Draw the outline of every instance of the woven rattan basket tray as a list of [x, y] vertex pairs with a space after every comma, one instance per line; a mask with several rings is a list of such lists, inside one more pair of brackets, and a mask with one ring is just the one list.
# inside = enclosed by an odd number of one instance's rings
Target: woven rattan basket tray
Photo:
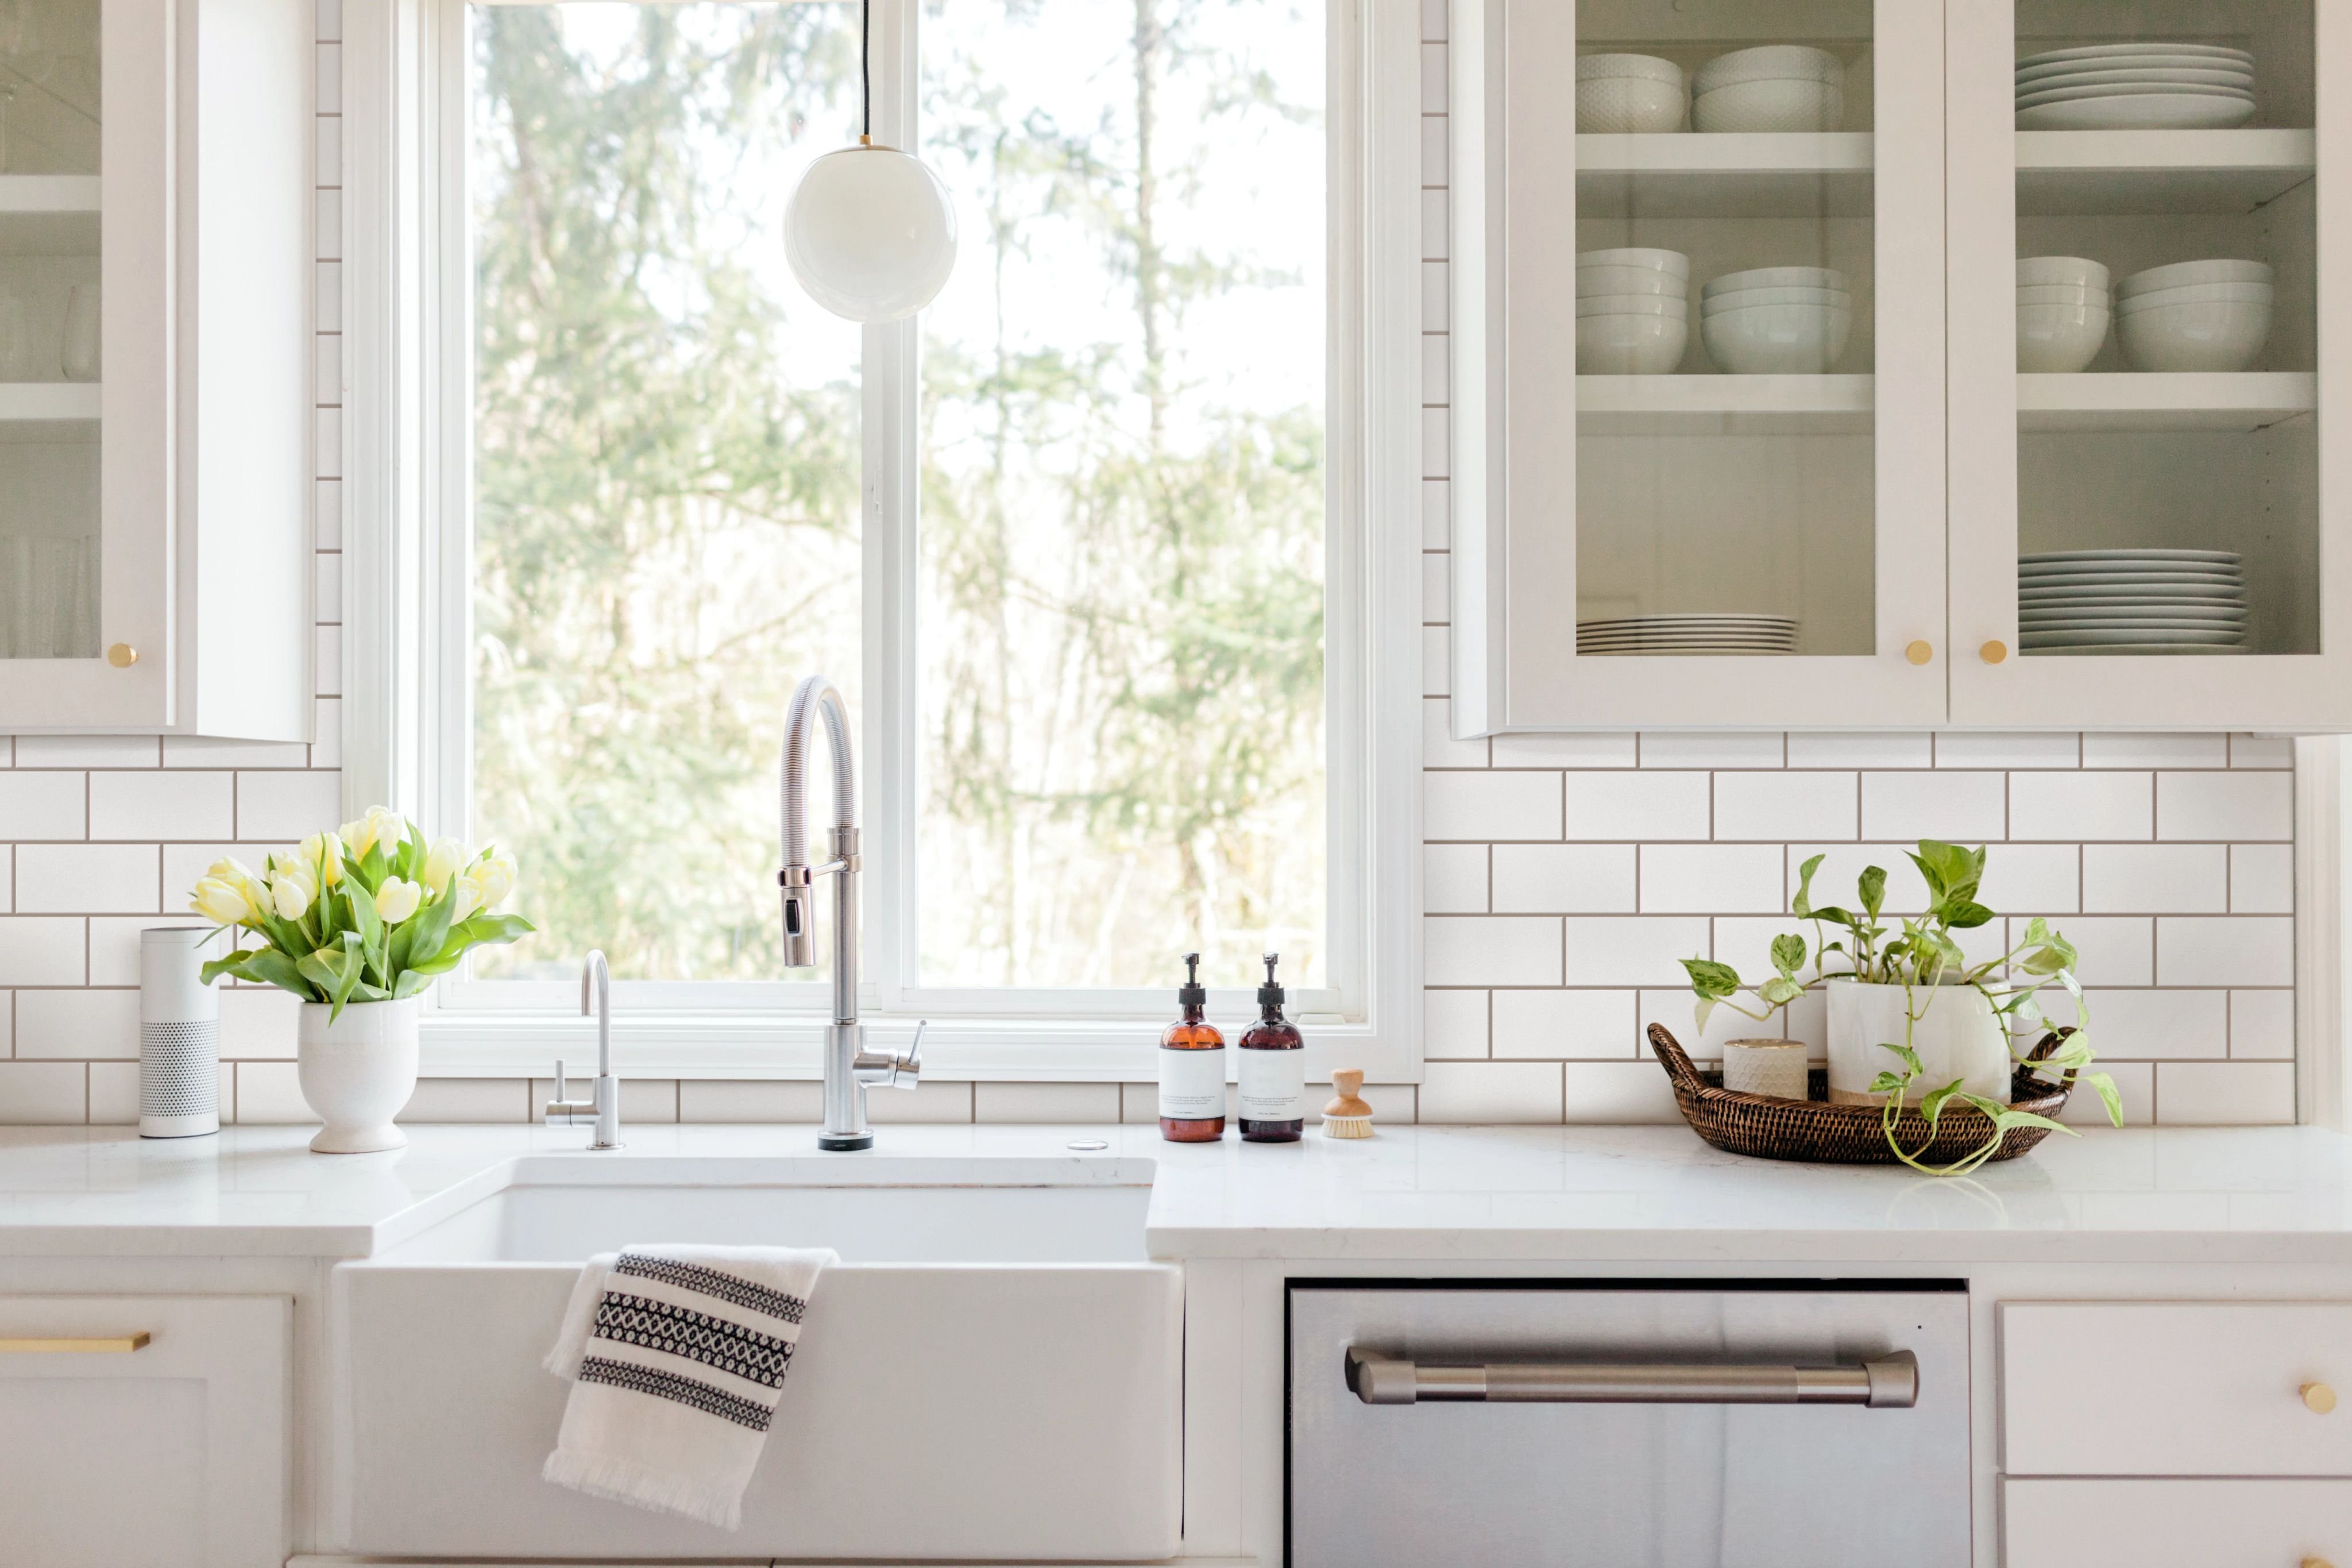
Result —
[[[1809, 1100], [1800, 1101], [1725, 1089], [1718, 1072], [1701, 1072], [1668, 1029], [1653, 1023], [1647, 1037], [1670, 1078], [1680, 1112], [1704, 1141], [1727, 1152], [1768, 1159], [1840, 1163], [1895, 1163], [1877, 1106], [1829, 1104], [1826, 1070], [1815, 1068], [1810, 1074]], [[1896, 1124], [1896, 1135], [1914, 1158], [1929, 1164], [1949, 1164], [1981, 1147], [1991, 1130], [1988, 1117], [1973, 1108], [1956, 1104], [1945, 1111], [1931, 1141], [1925, 1117], [1906, 1110]], [[2067, 1100], [2070, 1085], [2054, 1088], [2021, 1067], [2012, 1079], [2012, 1108], [2055, 1118]], [[2032, 1150], [2049, 1134], [2044, 1127], [2016, 1127], [2007, 1133], [1992, 1160], [2011, 1160]], [[2053, 1047], [2059, 1036], [2046, 1037], [2032, 1054], [2038, 1058]]]

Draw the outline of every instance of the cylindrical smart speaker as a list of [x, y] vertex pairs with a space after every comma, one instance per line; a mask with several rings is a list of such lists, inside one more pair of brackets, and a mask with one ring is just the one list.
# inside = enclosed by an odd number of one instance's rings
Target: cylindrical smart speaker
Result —
[[218, 996], [215, 988], [201, 982], [202, 949], [213, 934], [212, 928], [192, 926], [143, 929], [141, 946], [141, 1136], [167, 1139], [218, 1132]]

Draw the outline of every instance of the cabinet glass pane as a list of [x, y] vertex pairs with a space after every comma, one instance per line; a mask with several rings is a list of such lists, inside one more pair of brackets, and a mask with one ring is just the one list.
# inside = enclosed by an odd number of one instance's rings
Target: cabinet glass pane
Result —
[[2028, 657], [2319, 652], [2313, 12], [2310, 0], [2025, 0], [2015, 7], [2018, 242], [2020, 650]]
[[100, 652], [99, 426], [100, 74], [98, 0], [0, 0], [0, 658], [94, 658]]
[[1690, 4], [1688, 0], [1579, 0], [1577, 237], [1578, 385], [1577, 573], [1580, 655], [1776, 653], [1863, 656], [1874, 652], [1873, 5], [1866, 0]]

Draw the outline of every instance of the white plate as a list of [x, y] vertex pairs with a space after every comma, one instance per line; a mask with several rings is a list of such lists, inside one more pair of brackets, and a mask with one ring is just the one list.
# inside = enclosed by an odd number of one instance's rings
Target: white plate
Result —
[[2163, 585], [2135, 583], [2078, 589], [2026, 589], [2020, 592], [2021, 605], [2057, 606], [2072, 601], [2086, 605], [2111, 603], [2120, 600], [2141, 599], [2201, 603], [2232, 606], [2245, 605], [2249, 601], [2243, 589], [2200, 584]]
[[2128, 548], [2053, 552], [2022, 552], [2018, 558], [2021, 565], [2032, 565], [2083, 562], [2166, 561], [2186, 561], [2237, 563], [2242, 559], [2239, 552], [2184, 549], [2148, 549]]
[[2082, 628], [2061, 632], [2021, 632], [2021, 644], [2027, 648], [2146, 643], [2182, 646], [2230, 646], [2242, 644], [2246, 634], [2241, 629], [2180, 630], [2154, 635], [2147, 628]]
[[2148, 84], [2071, 85], [2053, 87], [2015, 94], [2015, 107], [2023, 110], [2056, 102], [2095, 99], [2167, 95], [2231, 100], [2251, 103], [2255, 100], [2252, 91], [2241, 87]]
[[2249, 630], [2244, 625], [2221, 625], [2203, 620], [2159, 619], [2117, 620], [2021, 626], [2021, 636], [2042, 639], [2079, 638], [2078, 634], [2136, 632], [2147, 634], [2155, 640], [2161, 640], [2179, 633], [2213, 634], [2221, 640], [2241, 640]]
[[2063, 47], [2037, 52], [2018, 60], [2016, 69], [2024, 70], [2053, 63], [2110, 56], [2132, 58], [2158, 54], [2178, 54], [2206, 58], [2227, 58], [2252, 67], [2255, 60], [2252, 52], [2225, 46], [2142, 40]]
[[2056, 574], [2021, 573], [2017, 580], [2021, 590], [2057, 590], [2141, 584], [2168, 592], [2183, 587], [2196, 587], [2221, 595], [2242, 595], [2245, 585], [2242, 574], [2224, 569], [2186, 569], [2168, 571], [2132, 568], [2112, 568], [2084, 573]]
[[2242, 621], [2250, 617], [2250, 610], [2244, 605], [2207, 605], [2199, 603], [2158, 600], [2154, 603], [2020, 605], [2020, 622], [2049, 624], [2150, 617], [2182, 618], [2214, 621]]
[[1580, 638], [1579, 647], [1585, 649], [1702, 648], [1727, 651], [1790, 651], [1797, 645], [1792, 641], [1722, 638], [1644, 639], [1620, 639]]
[[2089, 99], [2043, 104], [2016, 111], [2015, 129], [2022, 131], [2179, 129], [2222, 129], [2238, 127], [2253, 117], [2254, 105], [2251, 99], [2201, 98], [2175, 92], [2134, 97]]
[[1580, 642], [1589, 645], [1621, 645], [1631, 644], [1650, 645], [1677, 643], [1738, 644], [1759, 646], [1794, 646], [1795, 637], [1765, 637], [1694, 633], [1685, 636], [1671, 637], [1626, 637], [1587, 634], [1580, 637]]
[[2170, 575], [2242, 576], [2243, 568], [2237, 563], [2187, 560], [2116, 559], [2074, 563], [2022, 563], [2017, 568], [2021, 577], [2054, 580], [2122, 573]]
[[1579, 652], [1581, 657], [1786, 657], [1793, 654], [1794, 649], [1780, 648], [1748, 649], [1677, 648], [1644, 648], [1633, 649], [1604, 648], [1588, 649], [1580, 647]]
[[2022, 86], [2094, 71], [2189, 69], [2235, 75], [2250, 82], [2255, 75], [2252, 65], [2219, 57], [2169, 53], [2161, 55], [2108, 56], [2074, 60], [2049, 62], [2039, 66], [2018, 68], [2013, 74], [2014, 84]]
[[1579, 620], [1579, 630], [1618, 627], [1666, 628], [1696, 624], [1794, 628], [1800, 624], [1797, 618], [1731, 613], [1682, 613], [1650, 616]]
[[2169, 655], [2232, 656], [2248, 654], [2251, 650], [2243, 645], [2180, 645], [2166, 643], [2137, 643], [2116, 645], [2069, 645], [2061, 647], [2024, 648], [2021, 651], [2031, 657], [2118, 657]]
[[2214, 88], [2252, 93], [2254, 82], [2251, 73], [2194, 68], [2154, 68], [2096, 70], [2052, 75], [2032, 81], [2019, 81], [2013, 90], [2020, 103], [2029, 97], [2065, 89], [2150, 88]]

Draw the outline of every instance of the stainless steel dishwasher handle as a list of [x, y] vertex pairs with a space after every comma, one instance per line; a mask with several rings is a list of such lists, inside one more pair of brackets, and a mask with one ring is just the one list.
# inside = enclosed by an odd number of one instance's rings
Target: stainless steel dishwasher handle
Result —
[[1719, 1365], [1692, 1363], [1547, 1363], [1426, 1364], [1351, 1346], [1345, 1360], [1348, 1386], [1367, 1405], [1410, 1405], [1424, 1401], [1544, 1403], [1839, 1404], [1880, 1408], [1912, 1408], [1917, 1404], [1918, 1374], [1916, 1354], [1903, 1350], [1843, 1366]]

